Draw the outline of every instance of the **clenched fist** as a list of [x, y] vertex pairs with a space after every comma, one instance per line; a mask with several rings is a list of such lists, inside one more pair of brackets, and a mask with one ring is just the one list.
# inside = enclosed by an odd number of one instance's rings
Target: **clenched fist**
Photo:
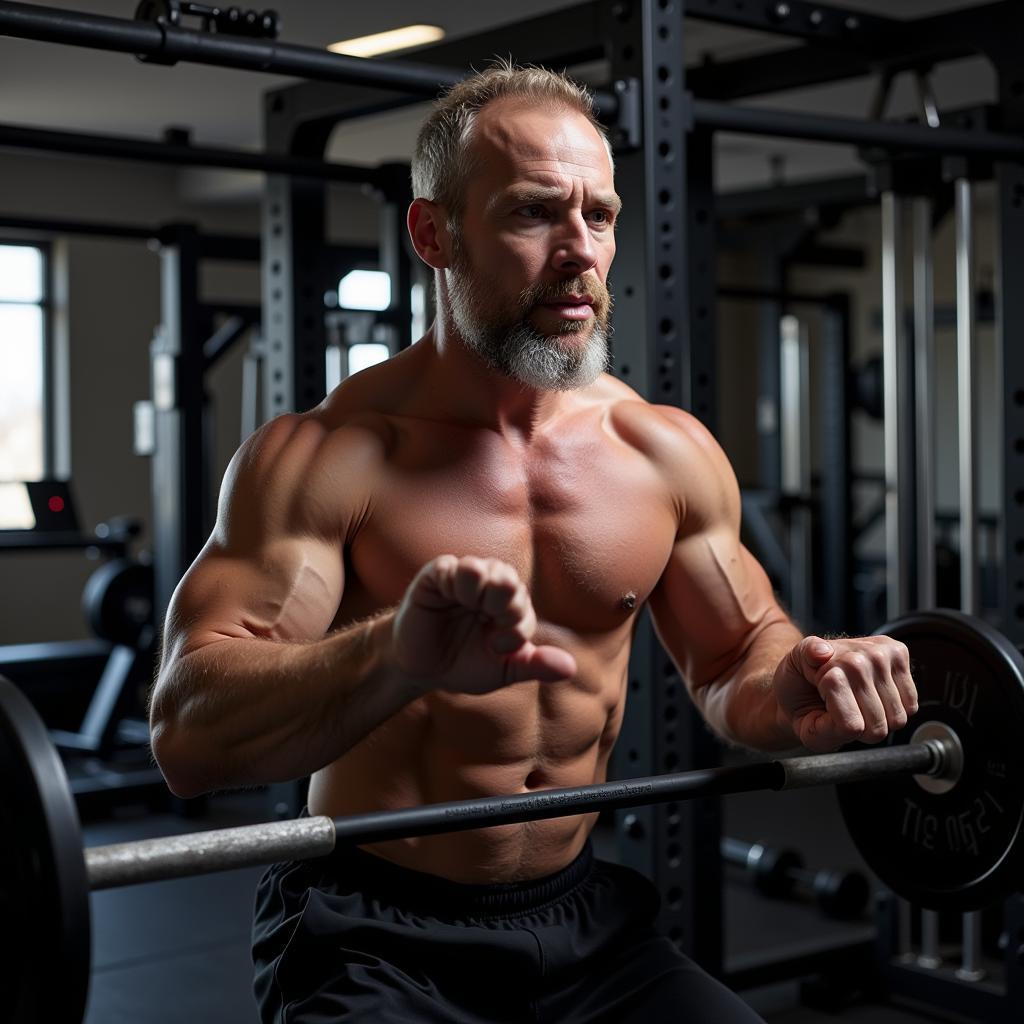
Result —
[[910, 671], [909, 652], [904, 644], [885, 636], [825, 640], [810, 635], [799, 642], [780, 663], [774, 675], [773, 688], [779, 708], [779, 718], [791, 727], [805, 747], [817, 752], [833, 751], [849, 741], [880, 742], [892, 730], [901, 729], [918, 709], [917, 693]]
[[578, 670], [573, 656], [554, 646], [536, 646], [531, 642], [538, 624], [529, 593], [513, 567], [499, 560], [442, 555], [424, 566], [409, 586], [395, 616], [392, 637], [393, 653], [400, 670], [418, 681], [424, 690], [440, 689], [480, 695], [523, 680], [558, 681], [572, 677]]

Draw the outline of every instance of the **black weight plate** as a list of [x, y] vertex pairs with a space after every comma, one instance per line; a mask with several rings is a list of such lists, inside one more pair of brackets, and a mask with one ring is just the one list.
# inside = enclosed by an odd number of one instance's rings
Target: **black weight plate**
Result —
[[126, 558], [113, 560], [102, 565], [89, 577], [83, 589], [81, 604], [86, 623], [96, 636], [116, 644], [136, 646], [143, 628], [153, 620], [153, 566], [135, 562]]
[[916, 728], [927, 721], [942, 721], [958, 734], [964, 750], [964, 770], [958, 783], [945, 794], [928, 793], [910, 776], [838, 786], [839, 803], [855, 845], [881, 880], [901, 897], [929, 909], [967, 911], [997, 903], [1022, 883], [1024, 858], [1024, 657], [1005, 636], [981, 621], [951, 610], [911, 613], [880, 630], [909, 646], [912, 672], [919, 694], [919, 710], [905, 728], [887, 738], [888, 745], [907, 744]]
[[38, 714], [25, 697], [12, 683], [0, 676], [0, 817], [3, 923], [9, 953], [3, 958], [2, 1002], [6, 1020], [16, 1024], [80, 1024], [84, 1015], [90, 972], [89, 889], [77, 811], [60, 759]]

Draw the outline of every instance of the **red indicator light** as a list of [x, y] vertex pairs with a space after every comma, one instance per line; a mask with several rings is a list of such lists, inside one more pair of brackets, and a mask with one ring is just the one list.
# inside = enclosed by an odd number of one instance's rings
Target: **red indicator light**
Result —
[[49, 510], [54, 513], [59, 513], [63, 511], [65, 507], [64, 499], [58, 495], [54, 495], [49, 498], [48, 505]]

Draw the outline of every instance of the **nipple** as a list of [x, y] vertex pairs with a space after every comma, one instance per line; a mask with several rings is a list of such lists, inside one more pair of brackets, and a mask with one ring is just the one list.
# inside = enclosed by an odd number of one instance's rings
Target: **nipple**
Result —
[[636, 606], [637, 600], [637, 596], [634, 592], [630, 591], [623, 596], [620, 603], [623, 608], [627, 610], [633, 610]]

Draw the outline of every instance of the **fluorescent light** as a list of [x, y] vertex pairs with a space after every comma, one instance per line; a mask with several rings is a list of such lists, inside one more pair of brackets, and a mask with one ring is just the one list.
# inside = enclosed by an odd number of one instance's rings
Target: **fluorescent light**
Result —
[[409, 49], [442, 39], [445, 35], [444, 30], [437, 26], [418, 24], [337, 42], [327, 46], [330, 51], [342, 54], [361, 57], [371, 57], [379, 54]]

